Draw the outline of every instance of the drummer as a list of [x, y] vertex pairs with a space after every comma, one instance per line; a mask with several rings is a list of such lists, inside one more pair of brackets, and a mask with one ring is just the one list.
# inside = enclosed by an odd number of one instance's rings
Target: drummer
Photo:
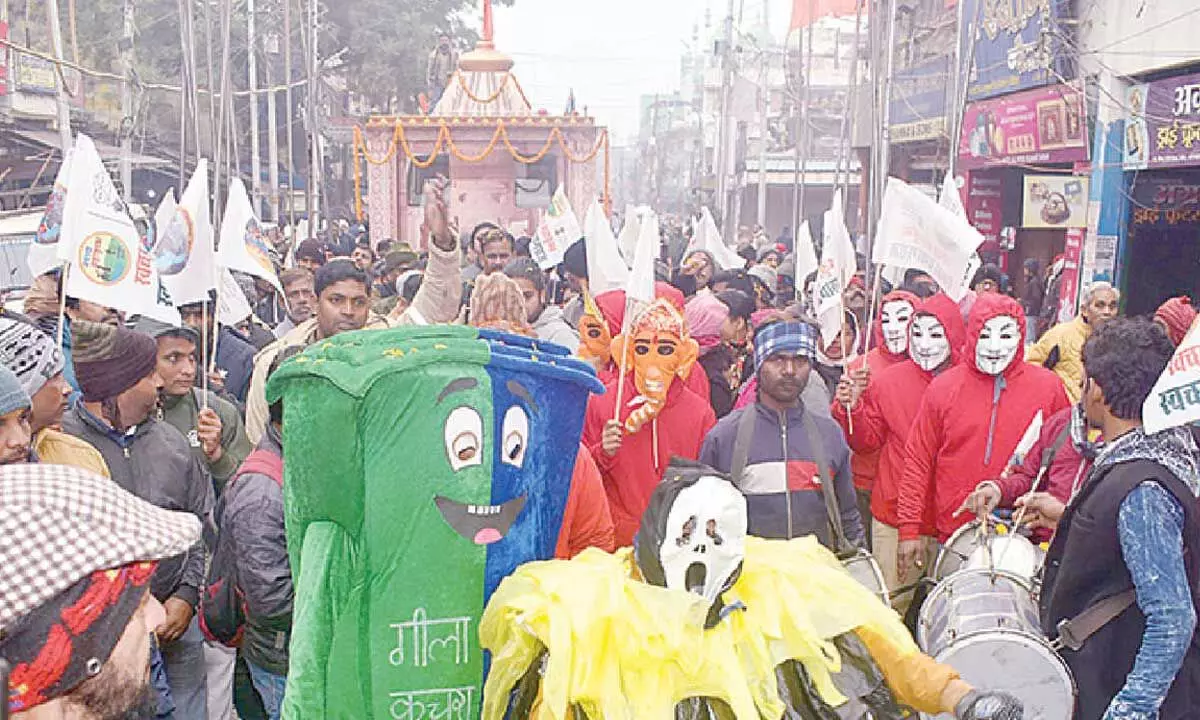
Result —
[[[1086, 378], [1082, 401], [1088, 423], [1100, 429], [1107, 441], [1078, 494], [1067, 505], [1047, 556], [1040, 600], [1043, 632], [1066, 641], [1060, 624], [1069, 618], [1076, 642], [1064, 642], [1061, 652], [1078, 685], [1076, 720], [1160, 718], [1164, 720], [1195, 718], [1200, 701], [1200, 643], [1195, 636], [1200, 547], [1200, 482], [1196, 446], [1185, 428], [1173, 428], [1149, 435], [1142, 428], [1142, 407], [1174, 352], [1168, 337], [1144, 319], [1113, 320], [1093, 334], [1082, 351]], [[1079, 617], [1086, 611], [1097, 621]]]
[[1039, 543], [1049, 541], [1069, 499], [1077, 492], [1090, 469], [1100, 444], [1090, 440], [1082, 405], [1078, 404], [1054, 414], [1043, 426], [1038, 438], [1021, 465], [1009, 468], [995, 480], [985, 480], [966, 498], [960, 511], [974, 513], [982, 522], [999, 506], [1012, 508], [1019, 502], [1025, 510], [1016, 517], [1033, 530], [1032, 540]]
[[969, 314], [964, 361], [940, 375], [928, 387], [910, 432], [898, 503], [899, 531], [898, 569], [902, 575], [919, 559], [924, 543], [919, 539], [925, 515], [932, 508], [936, 509], [936, 526], [939, 542], [945, 542], [954, 532], [974, 518], [959, 511], [964, 500], [982, 480], [997, 477], [1007, 464], [1026, 428], [1039, 411], [1048, 417], [1069, 404], [1059, 378], [1046, 369], [1023, 362], [1024, 313], [1018, 302], [1001, 294], [985, 293], [976, 300]]

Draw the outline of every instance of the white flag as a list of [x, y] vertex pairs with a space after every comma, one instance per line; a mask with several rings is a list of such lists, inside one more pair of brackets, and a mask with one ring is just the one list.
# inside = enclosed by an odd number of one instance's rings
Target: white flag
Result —
[[1008, 467], [1017, 467], [1023, 464], [1028, 454], [1032, 449], [1039, 437], [1044, 423], [1043, 411], [1039, 409], [1027, 428], [1009, 460]]
[[253, 310], [240, 285], [227, 267], [221, 271], [221, 285], [218, 295], [217, 321], [222, 325], [233, 327], [247, 318], [252, 314]]
[[882, 205], [872, 260], [877, 264], [905, 268], [918, 268], [928, 272], [947, 294], [957, 303], [964, 295], [970, 278], [965, 278], [972, 255], [983, 241], [983, 236], [962, 217], [956, 215], [927, 196], [897, 178], [891, 177], [888, 181]]
[[618, 244], [626, 264], [631, 267], [636, 253], [641, 221], [640, 215], [642, 211], [631, 205], [627, 205], [624, 214], [624, 223], [618, 237]]
[[856, 271], [856, 259], [853, 243], [845, 225], [841, 193], [840, 189], [834, 193], [830, 209], [824, 213], [824, 238], [822, 256], [813, 288], [813, 307], [821, 329], [823, 343], [829, 345], [842, 331], [844, 307], [843, 294]]
[[626, 310], [623, 322], [622, 333], [627, 333], [636, 315], [655, 299], [655, 259], [659, 254], [661, 241], [658, 217], [652, 212], [640, 220], [640, 230], [626, 291]]
[[702, 207], [700, 220], [696, 224], [691, 242], [688, 247], [688, 252], [699, 250], [707, 251], [711, 254], [720, 268], [726, 270], [742, 268], [745, 264], [745, 260], [732, 248], [726, 245], [721, 237], [721, 233], [707, 207]]
[[1177, 348], [1163, 373], [1156, 382], [1142, 409], [1144, 429], [1146, 433], [1151, 434], [1200, 421], [1200, 323], [1194, 323]]
[[53, 188], [48, 200], [34, 240], [29, 246], [27, 257], [27, 264], [32, 278], [44, 274], [60, 266], [62, 262], [58, 254], [58, 243], [61, 231], [66, 192], [69, 184], [70, 170], [75, 150], [72, 146], [66, 153], [54, 182]]
[[794, 245], [795, 251], [795, 283], [798, 288], [802, 288], [805, 280], [809, 274], [816, 272], [819, 266], [810, 229], [807, 220], [803, 220], [797, 232]]
[[171, 220], [164, 229], [160, 229], [155, 245], [156, 265], [168, 292], [176, 306], [209, 300], [209, 291], [215, 290], [217, 279], [213, 231], [210, 217], [207, 160], [202, 158], [181, 197]]
[[967, 214], [962, 202], [961, 197], [954, 175], [948, 171], [944, 179], [939, 196], [938, 204], [958, 217], [966, 218]]
[[552, 197], [549, 208], [539, 224], [537, 231], [530, 245], [531, 256], [542, 269], [549, 269], [561, 263], [567, 248], [579, 240], [584, 235], [578, 220], [561, 184]]
[[64, 201], [58, 247], [59, 259], [70, 263], [65, 289], [66, 296], [92, 302], [130, 314], [141, 314], [156, 304], [157, 284], [150, 248], [145, 245], [89, 136], [78, 134], [69, 181]]
[[153, 223], [154, 240], [151, 244], [154, 249], [157, 250], [158, 240], [162, 233], [174, 218], [177, 206], [175, 189], [172, 187], [165, 193], [158, 206], [154, 214]]
[[222, 268], [239, 271], [269, 281], [282, 295], [283, 291], [270, 256], [270, 249], [258, 219], [254, 214], [248, 194], [241, 180], [236, 178], [231, 181], [225, 211], [222, 220], [217, 261]]
[[599, 200], [595, 200], [589, 207], [585, 216], [584, 233], [588, 275], [588, 286], [593, 297], [607, 291], [626, 287], [629, 275], [629, 269], [621, 256], [617, 241]]

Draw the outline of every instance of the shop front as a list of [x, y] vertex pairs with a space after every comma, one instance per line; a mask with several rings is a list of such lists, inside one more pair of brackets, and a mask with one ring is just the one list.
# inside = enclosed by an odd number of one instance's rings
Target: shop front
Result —
[[1009, 274], [1018, 296], [1025, 290], [1022, 268], [1026, 260], [1035, 260], [1043, 271], [1062, 255], [1075, 271], [1080, 257], [1068, 240], [1070, 231], [1086, 227], [1088, 203], [1088, 144], [1084, 94], [1074, 85], [1058, 84], [969, 103], [965, 110], [959, 142], [959, 166], [964, 171], [969, 219], [986, 238], [980, 253], [986, 262], [994, 262]]
[[1163, 300], [1178, 295], [1200, 296], [1200, 72], [1129, 86], [1126, 91], [1126, 104], [1130, 111], [1125, 124], [1123, 165], [1129, 180], [1132, 204], [1123, 256], [1122, 288], [1126, 297], [1126, 312], [1131, 315], [1152, 313]]

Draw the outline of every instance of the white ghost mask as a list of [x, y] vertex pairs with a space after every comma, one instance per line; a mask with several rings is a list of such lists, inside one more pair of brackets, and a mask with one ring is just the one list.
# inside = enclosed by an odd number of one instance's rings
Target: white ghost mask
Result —
[[747, 511], [745, 498], [729, 481], [713, 476], [703, 476], [695, 483], [679, 492], [668, 514], [667, 527], [659, 552], [667, 588], [686, 590], [701, 596], [711, 605], [726, 588], [744, 560], [747, 526]]
[[950, 343], [943, 325], [934, 315], [922, 314], [913, 318], [910, 330], [911, 337], [908, 350], [911, 358], [923, 371], [932, 372], [942, 366], [951, 355]]
[[1017, 321], [1013, 316], [1001, 315], [985, 321], [976, 344], [975, 366], [982, 372], [989, 375], [999, 375], [1009, 367], [1015, 357], [1021, 341], [1021, 332]]
[[888, 352], [897, 355], [905, 353], [907, 349], [909, 324], [912, 318], [914, 309], [912, 304], [904, 300], [893, 300], [883, 303], [880, 311], [881, 327], [885, 346]]

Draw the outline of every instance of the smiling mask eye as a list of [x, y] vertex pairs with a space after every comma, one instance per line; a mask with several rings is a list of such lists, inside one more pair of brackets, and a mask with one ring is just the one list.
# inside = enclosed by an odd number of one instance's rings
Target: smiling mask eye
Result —
[[524, 409], [518, 406], [513, 406], [508, 409], [504, 417], [502, 428], [502, 462], [518, 468], [522, 467], [526, 452], [529, 433], [529, 424], [528, 417]]
[[482, 464], [482, 419], [478, 412], [471, 408], [463, 406], [452, 411], [446, 421], [444, 435], [446, 451], [452, 470], [457, 471], [466, 467]]

